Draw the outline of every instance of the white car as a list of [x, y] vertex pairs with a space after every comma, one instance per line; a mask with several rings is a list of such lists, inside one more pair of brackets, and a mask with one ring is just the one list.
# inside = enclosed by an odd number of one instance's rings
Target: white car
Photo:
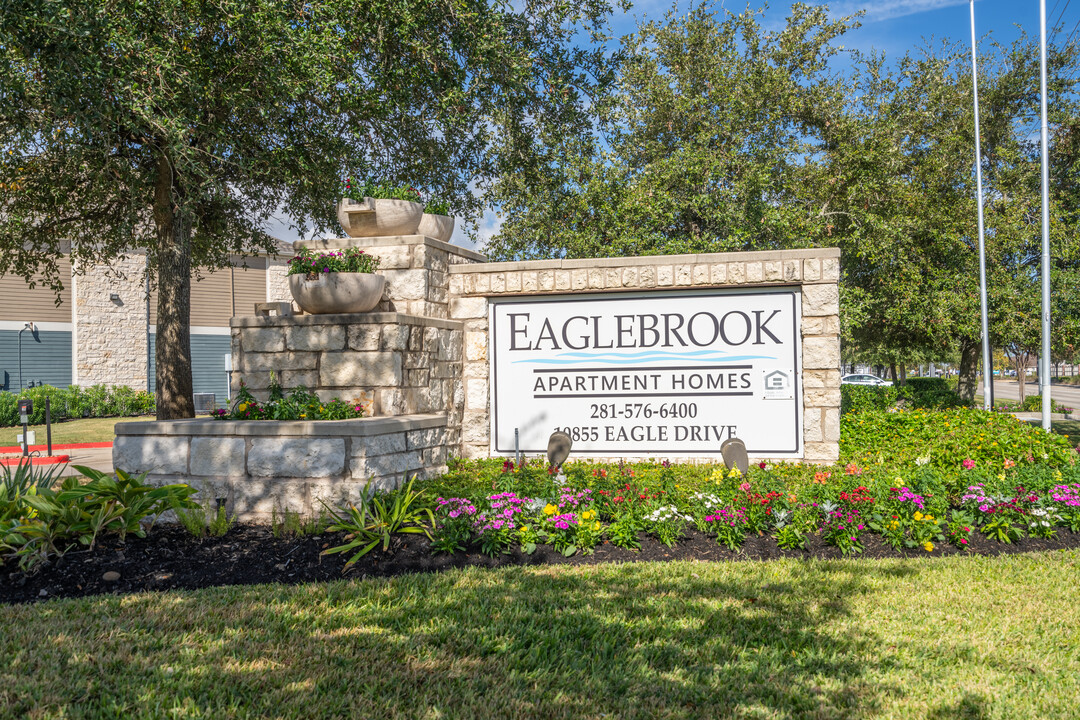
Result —
[[841, 384], [849, 384], [873, 386], [890, 386], [894, 383], [882, 379], [876, 376], [867, 374], [849, 374], [841, 378]]

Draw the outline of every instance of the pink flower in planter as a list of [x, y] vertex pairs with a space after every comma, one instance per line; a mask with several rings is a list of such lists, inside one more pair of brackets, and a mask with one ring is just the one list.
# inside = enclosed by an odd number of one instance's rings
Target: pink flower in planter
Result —
[[969, 458], [964, 460], [962, 464], [965, 469], [972, 469], [975, 465], [975, 461]]

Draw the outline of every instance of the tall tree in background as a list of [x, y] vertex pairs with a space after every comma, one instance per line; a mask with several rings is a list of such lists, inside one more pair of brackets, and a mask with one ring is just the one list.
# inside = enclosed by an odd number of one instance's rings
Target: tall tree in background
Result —
[[[853, 19], [830, 20], [824, 9], [795, 5], [783, 30], [762, 30], [757, 13], [730, 14], [706, 2], [681, 15], [669, 14], [663, 23], [647, 23], [624, 42], [625, 58], [610, 94], [596, 104], [596, 126], [553, 142], [548, 162], [530, 176], [501, 177], [492, 194], [506, 219], [487, 251], [497, 258], [568, 257], [836, 246], [842, 249], [841, 300], [845, 356], [903, 368], [906, 363], [937, 359], [960, 360], [962, 396], [974, 398], [980, 346], [973, 116], [969, 48], [948, 43], [887, 62], [883, 55], [853, 53], [851, 71], [840, 74], [828, 66]], [[1022, 37], [1010, 49], [984, 44], [980, 71], [993, 343], [1037, 343], [1039, 227], [1038, 145], [1025, 130], [1038, 108], [1038, 57], [1032, 40]], [[1078, 344], [1076, 294], [1067, 291], [1080, 285], [1077, 223], [1080, 219], [1076, 47], [1051, 48], [1052, 162], [1054, 166], [1054, 334], [1059, 347]]]
[[826, 9], [795, 5], [784, 29], [769, 32], [760, 26], [758, 11], [728, 14], [706, 1], [680, 16], [670, 12], [664, 22], [648, 22], [624, 41], [618, 83], [595, 103], [596, 123], [571, 136], [554, 137], [545, 163], [532, 174], [502, 176], [489, 198], [501, 208], [504, 222], [486, 250], [493, 258], [618, 256], [655, 253], [766, 249], [817, 244], [829, 223], [830, 208], [813, 205], [807, 188], [819, 174], [814, 164], [821, 149], [821, 130], [845, 100], [839, 80], [828, 72], [828, 59], [839, 50], [831, 43], [853, 25], [849, 19], [829, 21]]
[[602, 44], [575, 45], [582, 27], [596, 35], [610, 6], [603, 0], [567, 4], [554, 0], [534, 0], [520, 12], [486, 0], [82, 0], [5, 0], [0, 11], [0, 274], [42, 272], [58, 288], [57, 260], [68, 251], [76, 265], [104, 264], [144, 247], [158, 290], [156, 373], [159, 420], [193, 416], [189, 336], [191, 270], [222, 266], [231, 254], [274, 249], [263, 229], [278, 212], [329, 230], [342, 175], [347, 172], [410, 184], [452, 200], [455, 214], [475, 219], [481, 206], [472, 188], [497, 174], [531, 166], [540, 133], [580, 124], [586, 98], [610, 79]]
[[[844, 302], [846, 339], [864, 352], [889, 354], [902, 363], [921, 355], [960, 359], [960, 394], [968, 400], [974, 399], [981, 340], [979, 313], [977, 217], [973, 165], [974, 128], [968, 48], [947, 45], [903, 57], [890, 68], [881, 56], [859, 57], [853, 83], [853, 101], [830, 144], [830, 182], [825, 186], [845, 212], [838, 226], [844, 257]], [[1038, 109], [1038, 63], [1035, 43], [1023, 36], [1011, 48], [983, 47], [980, 71], [988, 281], [992, 344], [1034, 350], [1039, 344], [1040, 173], [1037, 141], [1025, 133]], [[1075, 282], [1076, 246], [1066, 240], [1076, 231], [1075, 220], [1057, 211], [1069, 191], [1059, 181], [1054, 189], [1053, 284], [1058, 291]], [[1050, 68], [1055, 146], [1063, 124], [1078, 116], [1069, 75], [1076, 59], [1075, 48], [1059, 48], [1052, 51]], [[1076, 337], [1075, 303], [1067, 294], [1055, 292], [1053, 313], [1058, 340]]]

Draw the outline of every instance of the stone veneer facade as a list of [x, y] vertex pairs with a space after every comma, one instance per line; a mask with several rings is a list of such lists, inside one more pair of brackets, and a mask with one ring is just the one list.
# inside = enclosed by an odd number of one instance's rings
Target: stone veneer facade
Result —
[[[130, 471], [152, 470], [152, 480], [193, 482], [233, 498], [232, 510], [247, 518], [266, 517], [275, 501], [292, 509], [312, 512], [317, 500], [347, 499], [372, 479], [379, 487], [402, 481], [406, 475], [441, 473], [448, 455], [479, 457], [490, 454], [488, 320], [489, 298], [715, 288], [796, 287], [801, 290], [803, 444], [805, 461], [826, 463], [838, 460], [840, 423], [839, 251], [835, 249], [490, 263], [479, 254], [423, 236], [297, 242], [296, 246], [330, 250], [361, 244], [379, 259], [388, 284], [378, 310], [369, 314], [232, 318], [233, 392], [242, 379], [257, 397], [265, 397], [272, 370], [284, 388], [307, 387], [321, 396], [363, 401], [373, 417], [358, 421], [306, 423], [243, 422], [131, 423], [118, 426], [113, 464]], [[272, 267], [268, 286], [285, 285], [283, 266]], [[404, 423], [405, 430], [387, 430], [393, 422]]]
[[802, 371], [804, 460], [812, 462], [833, 462], [838, 459], [840, 426], [839, 249], [810, 249], [782, 251], [517, 262], [458, 265], [450, 268], [450, 318], [464, 322], [464, 382], [465, 402], [462, 412], [462, 456], [487, 457], [490, 443], [488, 329], [488, 297], [533, 296], [585, 293], [747, 287], [802, 286]]
[[366, 415], [378, 417], [439, 413], [449, 421], [447, 439], [456, 448], [460, 438], [460, 413], [454, 412], [462, 397], [461, 367], [462, 323], [436, 318], [423, 318], [392, 312], [377, 312], [360, 314], [247, 317], [232, 319], [232, 352], [234, 363], [233, 396], [239, 391], [241, 380], [257, 399], [266, 400], [272, 372], [284, 389], [302, 387], [315, 392], [323, 401], [338, 398], [364, 405]]
[[[73, 277], [73, 300], [77, 321], [73, 326], [74, 367], [73, 382], [82, 385], [104, 384], [129, 386], [138, 389], [146, 388], [148, 380], [148, 321], [145, 279], [146, 257], [140, 253], [114, 261], [111, 265], [91, 266]], [[119, 295], [119, 300], [111, 300], [111, 294]]]
[[312, 516], [319, 514], [323, 502], [335, 507], [360, 501], [362, 494], [374, 488], [387, 489], [396, 486], [404, 476], [425, 478], [445, 468], [447, 456], [446, 419], [444, 413], [393, 418], [366, 418], [354, 420], [302, 422], [190, 420], [167, 422], [133, 422], [117, 424], [113, 453], [114, 466], [148, 473], [147, 480], [153, 484], [185, 483], [197, 489], [204, 502], [224, 497], [229, 512], [246, 521], [270, 521], [273, 511], [285, 508]]

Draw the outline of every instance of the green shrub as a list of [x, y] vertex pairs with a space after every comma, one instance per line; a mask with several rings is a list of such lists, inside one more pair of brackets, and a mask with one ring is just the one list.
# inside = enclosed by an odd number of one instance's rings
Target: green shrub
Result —
[[841, 385], [841, 410], [842, 414], [872, 410], [887, 410], [895, 405], [899, 395], [897, 386]]
[[909, 466], [922, 457], [935, 467], [954, 469], [969, 458], [979, 467], [1000, 468], [1005, 459], [1016, 460], [1030, 456], [1055, 466], [1074, 463], [1076, 455], [1068, 439], [1060, 435], [1047, 433], [1009, 415], [964, 408], [942, 410], [867, 411], [847, 414], [841, 418], [841, 461], [869, 465], [883, 463], [895, 466]]
[[910, 378], [899, 389], [899, 396], [905, 400], [908, 406], [914, 409], [944, 409], [962, 407], [966, 405], [959, 395], [953, 390], [944, 378]]
[[190, 499], [195, 490], [185, 485], [150, 486], [144, 483], [144, 476], [133, 477], [118, 470], [114, 477], [87, 467], [73, 466], [88, 482], [82, 483], [75, 477], [65, 478], [56, 489], [49, 488], [50, 478], [43, 476], [16, 485], [6, 483], [7, 490], [0, 501], [0, 565], [13, 558], [24, 572], [32, 572], [42, 564], [78, 545], [93, 549], [97, 540], [105, 534], [117, 534], [122, 538], [129, 534], [145, 537], [144, 518], [155, 518], [164, 511], [194, 506]]
[[[1042, 396], [1039, 394], [1026, 396], [1022, 405], [1019, 405], [1020, 411], [1029, 412], [1042, 412]], [[1071, 411], [1073, 409], [1060, 403], [1051, 396], [1051, 413], [1062, 413]]]
[[26, 389], [19, 393], [0, 392], [0, 428], [20, 425], [17, 405], [19, 397], [29, 397], [33, 402], [33, 410], [29, 417], [29, 425], [39, 425], [45, 423], [45, 398], [49, 397], [51, 418], [53, 422], [91, 417], [133, 416], [151, 414], [155, 411], [155, 397], [152, 393], [123, 386], [111, 387], [99, 384], [83, 388], [74, 384], [63, 390], [46, 384]]
[[965, 406], [964, 402], [943, 378], [909, 378], [904, 385], [885, 386], [841, 385], [841, 414], [871, 410], [887, 410], [900, 404], [913, 409], [945, 409]]

